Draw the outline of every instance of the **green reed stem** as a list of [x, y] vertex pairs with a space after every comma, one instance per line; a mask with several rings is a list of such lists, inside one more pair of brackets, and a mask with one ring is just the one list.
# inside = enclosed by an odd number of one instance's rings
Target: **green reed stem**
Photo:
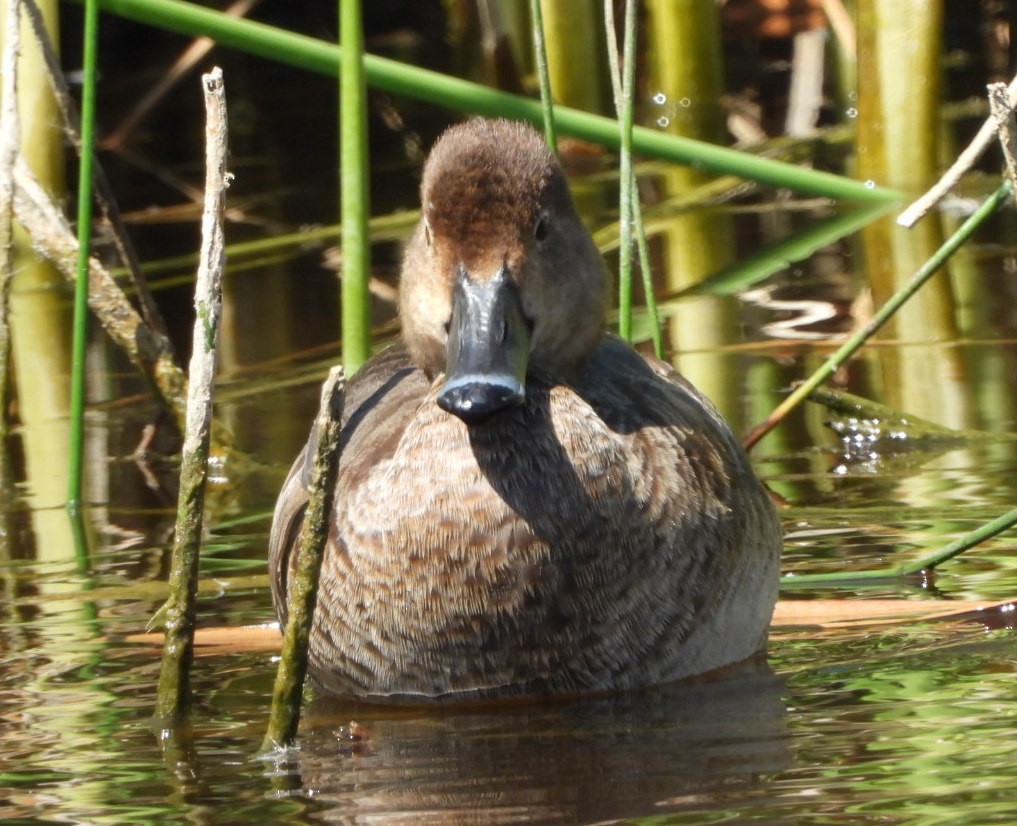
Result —
[[74, 514], [78, 512], [82, 493], [84, 442], [85, 377], [88, 324], [88, 297], [92, 210], [92, 186], [95, 137], [95, 95], [98, 49], [98, 0], [85, 0], [83, 60], [83, 79], [81, 113], [81, 148], [79, 170], [77, 214], [77, 231], [78, 249], [74, 301], [70, 417], [70, 450], [67, 507]]
[[339, 0], [340, 34], [342, 45], [339, 83], [340, 89], [340, 145], [342, 248], [342, 340], [343, 360], [347, 374], [352, 375], [370, 357], [370, 243], [367, 227], [370, 206], [366, 95], [361, 0]]
[[866, 325], [855, 333], [806, 380], [793, 391], [767, 418], [764, 422], [754, 428], [743, 441], [746, 449], [750, 448], [775, 427], [815, 389], [832, 375], [870, 338], [876, 333], [897, 310], [949, 259], [983, 222], [1005, 202], [1010, 192], [1009, 184], [1004, 182], [954, 233], [925, 263], [880, 309]]
[[840, 571], [820, 574], [786, 575], [781, 579], [781, 587], [787, 589], [803, 586], [812, 587], [826, 585], [849, 584], [877, 580], [885, 580], [914, 576], [922, 572], [931, 570], [976, 545], [1003, 532], [1017, 524], [1017, 507], [1001, 516], [948, 544], [942, 548], [917, 560], [887, 569], [868, 570], [852, 572], [848, 571]]
[[[624, 231], [626, 224], [619, 218], [620, 259], [627, 258], [627, 266], [619, 266], [620, 293], [628, 291], [627, 312], [621, 313], [623, 302], [620, 297], [619, 315], [627, 321], [631, 338], [632, 319], [631, 296], [631, 252], [622, 253], [622, 248], [631, 249], [632, 235], [634, 234], [638, 253], [650, 332], [656, 357], [664, 358], [663, 339], [658, 308], [653, 281], [634, 160], [629, 153], [628, 158], [629, 173], [627, 187], [624, 173], [620, 173], [620, 207], [627, 201], [631, 208], [630, 231], [627, 238]], [[608, 51], [608, 62], [616, 113], [621, 120], [625, 110], [631, 117], [634, 85], [634, 60], [635, 26], [635, 15], [630, 15], [627, 4], [624, 24], [624, 43], [626, 82], [623, 78], [617, 51], [613, 0], [604, 0], [604, 20]], [[623, 150], [620, 167], [624, 167], [626, 154]], [[627, 288], [621, 287], [627, 278]]]
[[534, 53], [540, 92], [545, 138], [552, 151], [557, 155], [558, 151], [554, 115], [554, 108], [548, 64], [548, 60], [541, 4], [541, 0], [531, 0], [530, 5], [534, 44]]
[[[633, 103], [635, 68], [635, 3], [631, 0], [626, 0], [622, 57], [622, 72], [620, 94], [616, 96], [616, 106], [620, 132], [620, 231], [621, 235], [619, 251], [619, 336], [626, 341], [632, 341], [632, 269], [633, 235], [633, 201], [638, 198], [635, 188], [635, 180], [633, 164], [633, 130], [634, 108]], [[612, 39], [615, 35], [612, 30], [609, 34]]]
[[[187, 34], [209, 36], [223, 45], [333, 77], [339, 68], [340, 50], [336, 45], [216, 11], [179, 0], [97, 0], [104, 11]], [[633, 147], [640, 154], [689, 165], [711, 172], [734, 174], [755, 181], [816, 196], [882, 202], [902, 199], [900, 193], [832, 174], [793, 165], [641, 127], [633, 127]], [[541, 103], [527, 98], [493, 90], [471, 82], [372, 55], [365, 55], [363, 61], [367, 84], [391, 93], [479, 115], [515, 118], [539, 125], [542, 121]], [[554, 106], [557, 131], [617, 150], [621, 142], [617, 123], [611, 119], [559, 106]]]

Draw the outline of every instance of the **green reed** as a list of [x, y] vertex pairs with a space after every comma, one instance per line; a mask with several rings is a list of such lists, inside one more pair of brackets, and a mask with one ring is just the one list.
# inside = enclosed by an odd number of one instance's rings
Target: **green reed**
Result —
[[340, 147], [342, 246], [342, 340], [343, 360], [347, 374], [351, 375], [369, 358], [371, 346], [370, 323], [370, 241], [367, 225], [370, 210], [369, 185], [369, 157], [367, 133], [366, 91], [364, 77], [363, 27], [360, 0], [340, 0], [339, 6], [342, 47], [339, 78], [340, 94]]
[[[97, 0], [104, 11], [182, 33], [210, 36], [223, 45], [334, 77], [338, 69], [341, 51], [337, 45], [248, 20], [237, 19], [213, 10], [178, 0]], [[757, 157], [736, 150], [663, 133], [643, 127], [633, 127], [633, 147], [639, 154], [692, 165], [707, 171], [735, 174], [755, 181], [812, 195], [869, 202], [899, 200], [900, 193], [845, 177]], [[539, 125], [543, 122], [540, 101], [490, 89], [468, 81], [368, 54], [363, 59], [367, 84], [391, 93], [478, 115], [515, 118]], [[555, 110], [557, 131], [614, 149], [621, 145], [618, 124], [612, 119], [556, 105]]]
[[93, 163], [95, 142], [95, 96], [98, 56], [98, 0], [86, 0], [85, 7], [81, 110], [81, 139], [77, 202], [77, 235], [78, 241], [77, 274], [74, 297], [70, 418], [71, 422], [68, 488], [68, 507], [72, 514], [79, 511], [82, 490], [84, 438], [85, 381], [88, 322], [89, 263], [91, 244]]

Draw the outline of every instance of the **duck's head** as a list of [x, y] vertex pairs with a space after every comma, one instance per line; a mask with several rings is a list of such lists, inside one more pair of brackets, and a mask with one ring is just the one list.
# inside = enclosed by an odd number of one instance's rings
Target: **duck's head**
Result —
[[406, 250], [400, 286], [400, 312], [404, 339], [411, 358], [432, 379], [445, 374], [437, 404], [472, 425], [524, 402], [527, 370], [537, 368], [553, 378], [568, 382], [577, 380], [603, 333], [605, 278], [602, 260], [574, 208], [563, 170], [539, 134], [529, 126], [509, 121], [473, 120], [449, 129], [436, 143], [425, 165], [421, 189], [422, 218]]

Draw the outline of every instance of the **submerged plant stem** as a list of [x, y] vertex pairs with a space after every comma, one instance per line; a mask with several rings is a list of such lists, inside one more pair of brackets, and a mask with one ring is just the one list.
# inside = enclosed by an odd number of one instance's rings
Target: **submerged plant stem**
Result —
[[340, 458], [339, 439], [343, 405], [344, 374], [341, 368], [333, 368], [322, 389], [321, 402], [315, 428], [317, 436], [316, 448], [308, 490], [309, 498], [297, 544], [297, 568], [289, 594], [289, 611], [283, 639], [283, 648], [274, 685], [269, 723], [263, 746], [265, 752], [293, 744], [298, 730], [303, 686], [307, 669], [309, 637], [316, 603], [321, 564], [327, 538], [332, 496]]
[[165, 608], [165, 639], [156, 708], [156, 718], [165, 731], [183, 715], [190, 701], [189, 677], [193, 653], [199, 554], [212, 418], [212, 401], [222, 304], [222, 279], [225, 265], [223, 223], [225, 191], [229, 183], [229, 174], [226, 170], [227, 140], [226, 103], [221, 69], [216, 68], [202, 77], [207, 115], [205, 205], [202, 220], [202, 253], [195, 288], [195, 318], [187, 400], [187, 422], [183, 449], [176, 525], [170, 576], [170, 592]]
[[744, 441], [746, 449], [750, 448], [773, 429], [814, 390], [825, 381], [883, 326], [890, 317], [949, 259], [983, 222], [1005, 202], [1010, 193], [1009, 182], [1004, 182], [956, 231], [926, 262], [880, 309], [866, 325], [855, 333], [806, 380], [800, 385], [759, 425], [748, 434]]
[[875, 580], [885, 580], [914, 576], [933, 569], [969, 549], [1001, 533], [1017, 524], [1017, 507], [948, 544], [939, 550], [912, 562], [886, 569], [855, 571], [840, 571], [821, 574], [785, 575], [781, 581], [781, 588], [795, 588], [799, 586], [813, 587], [823, 585], [847, 584]]

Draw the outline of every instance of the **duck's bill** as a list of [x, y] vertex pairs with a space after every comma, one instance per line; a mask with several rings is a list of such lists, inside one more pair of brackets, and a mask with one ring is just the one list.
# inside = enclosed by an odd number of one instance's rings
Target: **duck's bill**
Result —
[[523, 311], [518, 289], [503, 269], [489, 279], [474, 279], [464, 268], [460, 268], [453, 294], [453, 304], [448, 341], [445, 380], [437, 401], [441, 408], [470, 424], [480, 424], [500, 412], [521, 405], [525, 399], [525, 379], [530, 342], [530, 329]]

